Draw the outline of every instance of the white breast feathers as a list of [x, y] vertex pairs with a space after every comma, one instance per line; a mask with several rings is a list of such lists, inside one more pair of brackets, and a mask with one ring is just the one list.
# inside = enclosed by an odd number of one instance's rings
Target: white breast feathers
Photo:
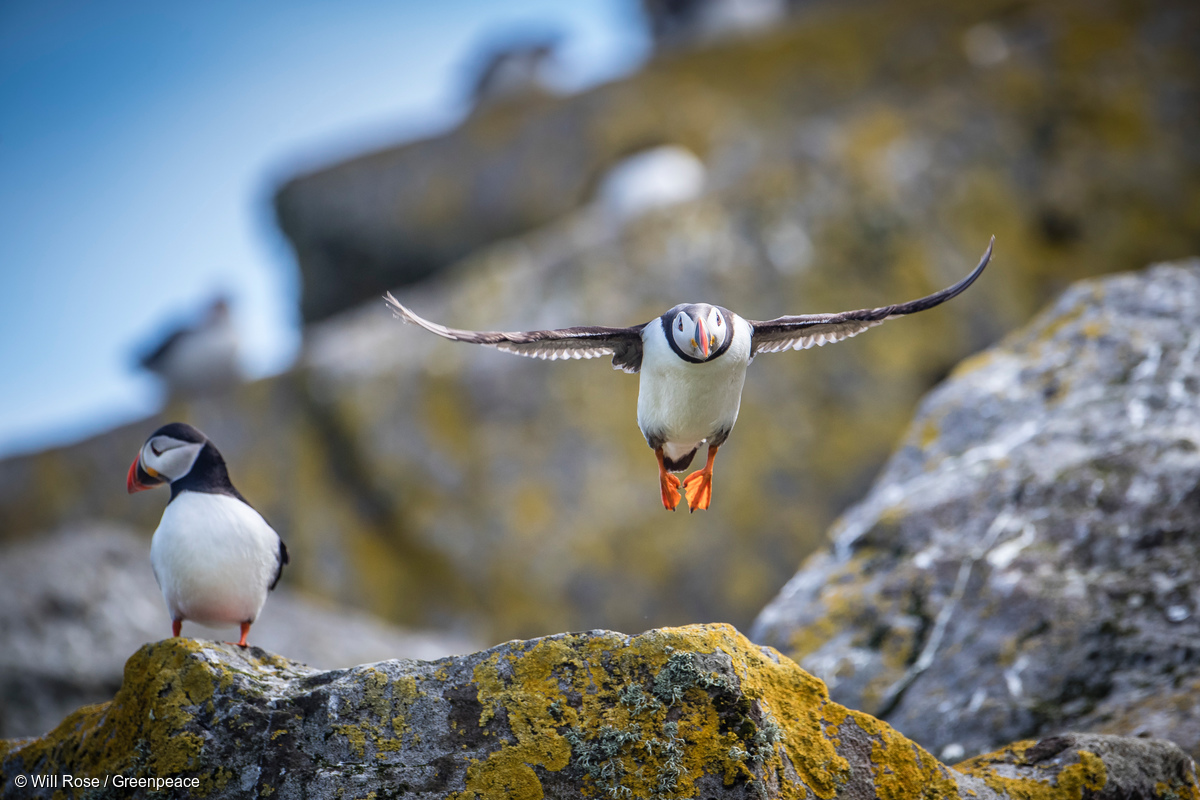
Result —
[[168, 504], [151, 544], [151, 560], [155, 575], [173, 619], [187, 619], [213, 628], [255, 621], [279, 567], [279, 537], [257, 512], [241, 501], [226, 495], [184, 491]]

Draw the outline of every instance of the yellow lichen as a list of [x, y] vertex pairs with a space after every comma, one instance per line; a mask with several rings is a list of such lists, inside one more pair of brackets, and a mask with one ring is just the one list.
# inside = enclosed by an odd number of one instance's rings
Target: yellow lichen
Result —
[[[596, 796], [618, 785], [640, 797], [689, 796], [702, 773], [719, 774], [725, 782], [764, 780], [777, 788], [781, 798], [832, 798], [848, 778], [849, 766], [827, 734], [821, 713], [829, 701], [824, 685], [784, 658], [777, 663], [726, 625], [657, 630], [639, 637], [565, 637], [535, 642], [528, 649], [493, 655], [476, 667], [474, 678], [483, 708], [479, 725], [491, 725], [502, 707], [515, 740], [468, 766], [466, 790], [455, 798], [542, 797], [536, 770], [559, 771], [573, 763], [585, 773], [585, 792]], [[721, 732], [721, 718], [708, 692], [736, 690], [730, 676], [703, 672], [694, 659], [714, 654], [727, 654], [742, 698], [736, 730]]]
[[974, 372], [985, 368], [992, 364], [996, 358], [996, 351], [992, 350], [985, 350], [981, 352], [967, 357], [958, 363], [951, 373], [951, 378], [960, 378]]
[[417, 688], [415, 678], [408, 676], [403, 676], [392, 682], [392, 707], [396, 712], [391, 721], [394, 734], [398, 739], [412, 729], [405, 715], [418, 698], [425, 695]]
[[918, 441], [921, 449], [926, 449], [935, 442], [940, 434], [940, 426], [931, 418], [927, 418], [922, 425]]
[[363, 698], [359, 708], [366, 718], [356, 723], [333, 726], [334, 731], [346, 737], [354, 756], [361, 759], [373, 750], [376, 759], [386, 759], [388, 754], [403, 750], [403, 737], [411, 729], [406, 717], [409, 709], [424, 693], [417, 689], [415, 676], [402, 676], [395, 680], [390, 680], [386, 672], [374, 667], [365, 667], [362, 674]]
[[[865, 570], [865, 565], [874, 556], [866, 548], [858, 552], [845, 564], [837, 568], [827, 581], [821, 600], [825, 613], [806, 625], [797, 627], [791, 631], [788, 656], [799, 661], [815, 652], [841, 632], [855, 629], [857, 621], [868, 607], [858, 582]], [[900, 509], [887, 509], [881, 516], [881, 525], [884, 519], [897, 520], [901, 515]]]
[[871, 763], [876, 796], [888, 800], [911, 800], [915, 798], [958, 798], [957, 785], [948, 769], [922, 748], [898, 733], [891, 726], [864, 713], [837, 707], [832, 702], [825, 712], [826, 720], [835, 731], [847, 723], [855, 725], [872, 738]]
[[333, 726], [334, 732], [345, 736], [351, 748], [353, 754], [360, 759], [364, 757], [366, 752], [367, 734], [362, 724], [345, 724]]
[[1014, 800], [1079, 800], [1103, 789], [1107, 782], [1107, 772], [1102, 759], [1094, 753], [1084, 750], [1077, 751], [1078, 761], [1061, 767], [1053, 780], [1034, 777], [1008, 777], [999, 774], [993, 767], [998, 764], [1028, 766], [1024, 754], [1037, 743], [1033, 740], [1025, 740], [1011, 745], [996, 752], [979, 756], [955, 766], [960, 772], [982, 778], [989, 787]]
[[[202, 736], [184, 729], [192, 720], [191, 708], [205, 704], [212, 696], [224, 669], [207, 661], [201, 663], [202, 645], [192, 640], [177, 638], [146, 646], [128, 660], [121, 689], [112, 702], [80, 708], [44, 737], [23, 744], [10, 755], [21, 758], [26, 771], [47, 774], [70, 772], [91, 777], [109, 775], [134, 767], [134, 759], [140, 758], [139, 774], [167, 777], [198, 769], [203, 743]], [[139, 741], [146, 743], [140, 754], [134, 752], [130, 744]]]
[[1069, 793], [1072, 800], [1080, 800], [1084, 795], [1085, 790], [1090, 793], [1099, 792], [1107, 784], [1107, 772], [1103, 760], [1095, 754], [1084, 750], [1078, 750], [1079, 763], [1067, 766], [1059, 773], [1057, 781], [1058, 787]]
[[[884, 800], [958, 798], [953, 772], [882, 721], [831, 702], [824, 684], [775, 651], [752, 644], [728, 625], [706, 625], [654, 630], [637, 637], [609, 634], [566, 635], [510, 645], [480, 660], [471, 675], [481, 713], [457, 726], [467, 758], [464, 789], [453, 800], [534, 799], [544, 797], [541, 775], [570, 769], [564, 780], [582, 783], [581, 796], [598, 797], [628, 792], [641, 798], [690, 797], [704, 774], [785, 800], [804, 797], [835, 798], [852, 778], [842, 743], [869, 740], [873, 793]], [[130, 772], [165, 777], [187, 772], [201, 776], [200, 796], [226, 787], [235, 777], [227, 767], [204, 762], [203, 739], [186, 728], [232, 672], [255, 680], [255, 670], [287, 673], [288, 661], [250, 657], [254, 670], [245, 671], [213, 658], [202, 644], [186, 640], [174, 640], [144, 647], [128, 662], [124, 687], [112, 703], [80, 709], [48, 736], [31, 742], [4, 743], [6, 759], [19, 758], [21, 770], [96, 775]], [[1027, 764], [1027, 753], [1036, 742], [1024, 741], [957, 767], [1013, 800], [1078, 800], [1107, 786], [1106, 766], [1098, 755], [1084, 749], [1054, 762]], [[390, 680], [385, 670], [370, 666], [360, 670], [360, 723], [332, 726], [359, 759], [373, 752], [376, 760], [402, 750], [402, 716], [421, 697], [415, 676]], [[1157, 795], [1174, 800], [1199, 800], [1194, 782], [1157, 786]], [[1027, 766], [1032, 776], [1017, 778], [1000, 775], [999, 765]], [[290, 731], [277, 728], [264, 731], [272, 742]], [[279, 787], [263, 783], [259, 796], [271, 796]], [[492, 751], [471, 758], [481, 741]]]

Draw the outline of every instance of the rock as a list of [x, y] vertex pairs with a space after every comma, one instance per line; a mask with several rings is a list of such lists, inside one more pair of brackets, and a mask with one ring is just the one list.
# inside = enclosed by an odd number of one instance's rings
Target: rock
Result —
[[[720, 29], [770, 22], [761, 34], [662, 54], [635, 75], [568, 97], [541, 97], [475, 114], [450, 133], [369, 153], [295, 177], [279, 188], [275, 201], [279, 223], [294, 247], [300, 268], [303, 319], [314, 322], [440, 270], [487, 245], [526, 234], [592, 202], [599, 178], [631, 153], [663, 145], [676, 145], [698, 155], [742, 245], [733, 253], [691, 251], [716, 273], [727, 260], [738, 270], [799, 269], [790, 245], [796, 228], [813, 244], [813, 263], [870, 286], [881, 265], [920, 272], [913, 264], [935, 261], [934, 275], [995, 232], [1010, 279], [1023, 282], [1021, 308], [1035, 306], [1073, 279], [1191, 253], [1200, 227], [1193, 209], [1200, 185], [1200, 13], [1190, 0], [1144, 4], [1067, 0], [1024, 3], [1017, 12], [1004, 2], [829, 3], [779, 25], [784, 0], [646, 0], [663, 38], [693, 40]], [[786, 276], [775, 292], [780, 300], [800, 295], [800, 281]]]
[[[1043, 797], [1049, 777], [1055, 776], [1056, 788], [1066, 796], [1099, 800], [1120, 800], [1124, 798], [1194, 798], [1198, 790], [1194, 782], [1195, 762], [1172, 743], [1167, 741], [1105, 735], [1068, 733], [1037, 740], [1023, 741], [956, 765], [957, 771], [982, 779], [989, 788], [1015, 798]], [[1035, 781], [1044, 783], [1038, 788]]]
[[[41, 735], [77, 706], [108, 700], [119, 687], [127, 654], [142, 645], [170, 634], [170, 621], [149, 563], [149, 542], [122, 527], [102, 526], [64, 531], [0, 549], [0, 738]], [[385, 658], [434, 658], [476, 650], [477, 644], [463, 637], [402, 630], [356, 610], [318, 602], [283, 586], [273, 592], [251, 632], [250, 642], [290, 654], [295, 659], [327, 670]], [[184, 636], [214, 636], [212, 630], [184, 623]], [[236, 628], [225, 634], [235, 638]]]
[[179, 779], [167, 796], [311, 798], [398, 796], [409, 798], [574, 798], [578, 797], [831, 798], [917, 797], [1046, 798], [1113, 797], [1200, 797], [1194, 763], [1170, 742], [1068, 736], [1045, 742], [1022, 742], [1004, 753], [969, 763], [963, 772], [945, 766], [884, 723], [829, 701], [824, 685], [772, 650], [755, 646], [727, 625], [655, 630], [636, 636], [600, 631], [510, 642], [484, 652], [433, 662], [392, 660], [323, 673], [259, 649], [177, 639], [144, 646], [128, 662], [122, 687], [113, 702], [79, 709], [43, 739], [0, 742], [5, 797], [52, 797], [53, 789], [18, 788], [17, 776], [62, 776], [109, 781], [123, 797], [128, 780]]
[[677, 146], [661, 146], [636, 153], [618, 163], [600, 180], [596, 201], [611, 216], [622, 223], [654, 211], [695, 200], [702, 194], [706, 175], [706, 168], [692, 152]]
[[833, 548], [810, 558], [753, 625], [752, 638], [783, 650], [827, 682], [834, 700], [875, 713], [935, 753], [977, 754], [1014, 739], [1042, 736], [1065, 728], [1168, 738], [1200, 756], [1200, 565], [1196, 547], [1200, 523], [1200, 259], [1077, 284], [1027, 327], [965, 364], [924, 400], [909, 432], [870, 493], [832, 527]]

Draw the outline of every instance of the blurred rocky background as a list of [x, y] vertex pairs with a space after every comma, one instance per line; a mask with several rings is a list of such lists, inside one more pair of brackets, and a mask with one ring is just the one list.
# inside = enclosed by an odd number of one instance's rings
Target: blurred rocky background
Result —
[[[658, 46], [654, 57], [634, 75], [574, 95], [539, 89], [538, 43], [511, 63], [529, 91], [500, 92], [445, 135], [384, 148], [296, 176], [278, 188], [274, 209], [299, 263], [305, 348], [292, 370], [208, 396], [177, 396], [159, 415], [73, 445], [0, 461], [0, 537], [13, 546], [60, 531], [117, 522], [148, 538], [162, 510], [161, 492], [127, 497], [121, 480], [147, 433], [166, 419], [187, 419], [219, 443], [238, 486], [283, 534], [293, 555], [283, 586], [407, 625], [442, 630], [484, 642], [598, 627], [634, 632], [673, 623], [726, 621], [746, 629], [844, 509], [862, 498], [925, 393], [958, 362], [1021, 325], [1074, 280], [1200, 252], [1200, 9], [1192, 2], [908, 2], [897, 3], [649, 3], [645, 9]], [[644, 322], [679, 301], [710, 300], [752, 318], [863, 307], [910, 299], [948, 285], [969, 271], [994, 233], [995, 262], [970, 291], [941, 308], [816, 351], [761, 356], [749, 370], [739, 423], [717, 466], [712, 511], [666, 513], [658, 502], [655, 463], [635, 424], [637, 380], [600, 362], [538, 362], [440, 340], [391, 319], [378, 298], [388, 288], [425, 317], [460, 327], [507, 329]], [[877, 701], [921, 650], [912, 644], [874, 685]], [[974, 738], [921, 739], [917, 741], [980, 751]], [[805, 658], [813, 652], [781, 633], [776, 646]]]
[[[77, 707], [110, 699], [120, 687], [127, 657], [141, 646], [170, 635], [169, 620], [164, 617], [162, 597], [148, 562], [144, 533], [112, 524], [76, 526], [0, 548], [0, 727], [0, 738], [38, 735], [50, 729]], [[252, 626], [251, 643], [321, 669], [338, 669], [391, 658], [434, 659], [473, 652], [481, 643], [464, 637], [405, 630], [359, 610], [319, 600], [280, 586], [270, 598], [270, 611]], [[217, 640], [221, 633], [185, 622], [182, 635]]]

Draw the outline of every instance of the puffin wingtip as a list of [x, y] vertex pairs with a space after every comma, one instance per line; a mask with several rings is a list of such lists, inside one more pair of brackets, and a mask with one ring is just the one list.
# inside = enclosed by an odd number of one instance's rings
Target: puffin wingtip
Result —
[[388, 291], [383, 295], [383, 299], [387, 308], [391, 311], [394, 318], [408, 324], [417, 324], [411, 311], [402, 304]]

